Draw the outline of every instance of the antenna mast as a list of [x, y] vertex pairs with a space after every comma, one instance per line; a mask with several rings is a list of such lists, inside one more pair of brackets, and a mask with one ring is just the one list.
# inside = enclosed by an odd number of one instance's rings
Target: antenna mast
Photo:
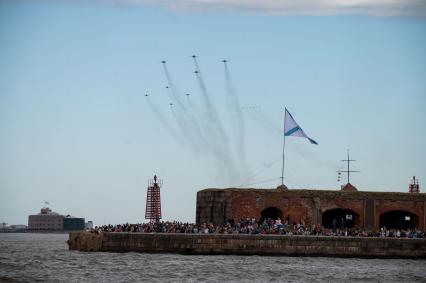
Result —
[[412, 193], [418, 193], [420, 192], [418, 178], [417, 180], [415, 176], [414, 175], [411, 183], [409, 186], [409, 192]]
[[341, 173], [346, 173], [347, 175], [347, 182], [349, 185], [350, 181], [350, 173], [360, 172], [361, 171], [350, 170], [350, 162], [353, 162], [357, 160], [352, 160], [350, 159], [349, 148], [347, 151], [347, 159], [343, 160], [340, 161], [345, 162], [347, 162], [347, 170], [341, 170], [337, 171], [338, 175], [338, 180], [340, 180], [340, 177]]

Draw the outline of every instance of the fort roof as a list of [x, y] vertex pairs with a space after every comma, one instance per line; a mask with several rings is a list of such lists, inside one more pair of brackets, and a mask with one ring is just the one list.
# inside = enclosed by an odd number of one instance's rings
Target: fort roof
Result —
[[208, 188], [199, 191], [199, 193], [212, 192], [220, 192], [220, 191], [232, 193], [241, 193], [280, 194], [284, 196], [293, 197], [309, 197], [334, 198], [334, 197], [350, 199], [366, 199], [371, 198], [378, 199], [401, 200], [411, 200], [426, 201], [426, 194], [424, 193], [387, 192], [377, 191], [353, 191], [331, 190], [309, 189], [291, 189], [287, 190], [271, 189], [240, 188], [226, 188], [222, 189], [214, 188]]

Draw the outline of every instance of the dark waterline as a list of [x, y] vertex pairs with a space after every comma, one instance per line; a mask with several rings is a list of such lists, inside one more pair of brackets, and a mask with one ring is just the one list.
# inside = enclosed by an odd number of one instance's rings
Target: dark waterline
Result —
[[343, 282], [347, 281], [364, 282], [426, 282], [426, 261], [422, 260], [392, 259], [361, 259], [306, 257], [229, 256], [194, 256], [170, 254], [112, 253], [86, 253], [75, 251], [69, 251], [66, 242], [68, 234], [55, 234], [9, 233], [0, 235], [0, 282], [32, 282], [36, 281], [45, 282], [69, 281], [74, 282], [127, 282], [131, 281], [158, 282], [297, 282]]

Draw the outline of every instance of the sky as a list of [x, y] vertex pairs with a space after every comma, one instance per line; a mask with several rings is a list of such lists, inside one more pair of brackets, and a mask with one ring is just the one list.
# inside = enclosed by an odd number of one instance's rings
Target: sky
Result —
[[319, 145], [313, 145], [303, 138], [287, 137], [285, 143], [285, 184], [291, 189], [338, 189], [347, 182], [344, 174], [338, 183], [336, 171], [344, 169], [348, 148], [354, 161], [351, 168], [360, 172], [351, 174], [351, 182], [361, 191], [407, 192], [412, 176], [417, 176], [423, 191], [426, 174], [425, 156], [426, 122], [426, 5], [423, 1], [365, 0], [279, 1], [201, 0], [161, 1], [136, 0], [84, 1], [16, 1], [2, 0], [0, 7], [0, 223], [27, 224], [28, 215], [38, 213], [46, 200], [54, 211], [92, 220], [96, 224], [144, 222], [147, 181], [156, 174], [163, 182], [161, 194], [163, 219], [195, 222], [196, 192], [206, 188], [274, 188], [281, 183], [284, 108], [287, 108], [302, 128]]

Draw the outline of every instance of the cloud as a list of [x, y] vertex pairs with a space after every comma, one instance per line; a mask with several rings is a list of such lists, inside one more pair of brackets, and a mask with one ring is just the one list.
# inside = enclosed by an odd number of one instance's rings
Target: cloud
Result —
[[[103, 0], [105, 1], [120, 5], [131, 5], [146, 4], [156, 6], [160, 6], [169, 10], [189, 12], [211, 12], [234, 11], [252, 14], [283, 15], [318, 15], [322, 16], [331, 15], [363, 15], [385, 17], [400, 16], [413, 16], [422, 17], [426, 16], [426, 0]], [[97, 0], [97, 2], [104, 2], [101, 0]]]

